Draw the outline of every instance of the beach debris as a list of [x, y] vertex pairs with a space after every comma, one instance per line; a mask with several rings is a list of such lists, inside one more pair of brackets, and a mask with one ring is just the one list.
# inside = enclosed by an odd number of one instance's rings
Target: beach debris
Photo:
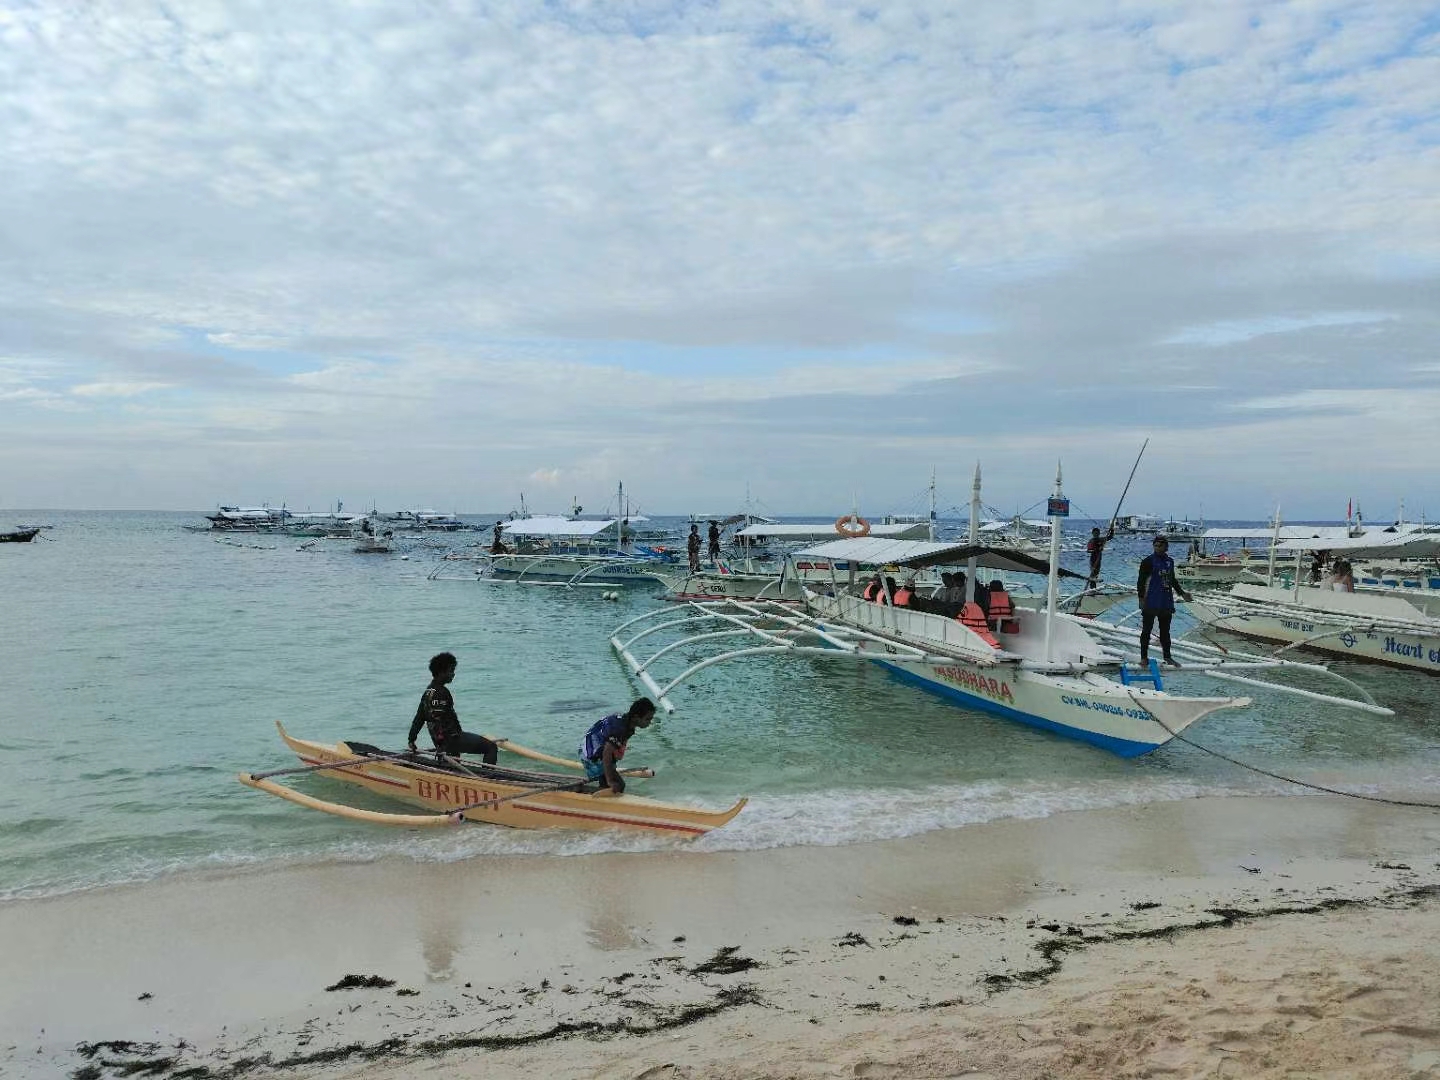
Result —
[[145, 1001], [152, 1000], [153, 994], [147, 991], [141, 993], [137, 998], [138, 1001]]
[[918, 925], [918, 919], [909, 916], [901, 915], [893, 916], [893, 922], [898, 925], [907, 926], [913, 926]]
[[684, 935], [680, 935], [672, 938], [672, 943], [677, 944], [683, 943], [687, 940]]
[[1240, 863], [1239, 868], [1253, 874], [1260, 873], [1262, 870], [1258, 867], [1251, 867]]
[[691, 975], [712, 974], [733, 974], [763, 966], [759, 962], [751, 958], [738, 955], [740, 946], [722, 946], [709, 959], [688, 970]]
[[348, 974], [332, 985], [325, 987], [326, 992], [352, 989], [367, 988], [388, 988], [395, 985], [395, 980], [389, 979], [376, 975], [364, 975]]
[[1409, 865], [1401, 863], [1393, 863], [1381, 861], [1375, 864], [1376, 868], [1392, 870], [1403, 870], [1408, 871], [1412, 869]]
[[868, 948], [873, 948], [866, 938], [857, 932], [851, 931], [837, 941], [837, 947], [857, 947], [862, 945]]
[[1159, 908], [1161, 904], [1155, 901], [1138, 901], [1129, 905], [1132, 911], [1141, 911]]
[[402, 988], [396, 991], [396, 996], [419, 996], [419, 991], [411, 988]]

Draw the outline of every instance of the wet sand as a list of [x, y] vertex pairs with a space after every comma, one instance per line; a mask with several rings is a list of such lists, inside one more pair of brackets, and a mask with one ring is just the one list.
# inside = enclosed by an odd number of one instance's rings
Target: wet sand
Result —
[[[190, 876], [139, 886], [0, 906], [0, 1071], [15, 1076], [241, 1076], [413, 1077], [481, 1073], [488, 1077], [974, 1077], [1271, 1076], [1440, 1077], [1440, 812], [1322, 797], [1206, 799], [1003, 822], [877, 844], [751, 852], [477, 859], [446, 865], [403, 861]], [[348, 976], [389, 985], [332, 989]]]

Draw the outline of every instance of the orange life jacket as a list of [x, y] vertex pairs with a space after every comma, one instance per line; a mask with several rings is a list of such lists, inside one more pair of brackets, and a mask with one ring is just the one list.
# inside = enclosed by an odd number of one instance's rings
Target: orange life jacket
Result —
[[984, 612], [976, 602], [970, 601], [963, 605], [956, 619], [991, 645], [998, 648], [999, 644], [991, 632]]
[[867, 601], [872, 601], [876, 599], [876, 595], [879, 590], [875, 582], [872, 581], [866, 585], [861, 598]]
[[1014, 616], [1014, 606], [1011, 597], [1002, 590], [992, 590], [989, 595], [989, 619], [992, 625], [1003, 632], [1013, 633], [1018, 631], [1019, 625]]
[[903, 587], [896, 592], [894, 599], [895, 606], [909, 606], [913, 594], [911, 591]]

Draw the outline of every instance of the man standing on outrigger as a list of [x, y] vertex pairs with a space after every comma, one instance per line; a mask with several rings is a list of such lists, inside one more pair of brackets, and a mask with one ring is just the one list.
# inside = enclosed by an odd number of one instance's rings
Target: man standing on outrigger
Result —
[[465, 753], [481, 755], [486, 765], [495, 765], [498, 757], [498, 744], [484, 737], [462, 730], [448, 684], [453, 680], [458, 663], [454, 654], [443, 652], [431, 658], [428, 666], [433, 678], [423, 694], [409, 730], [407, 741], [409, 752], [419, 752], [415, 741], [422, 726], [426, 727], [437, 751], [446, 756], [454, 757]]

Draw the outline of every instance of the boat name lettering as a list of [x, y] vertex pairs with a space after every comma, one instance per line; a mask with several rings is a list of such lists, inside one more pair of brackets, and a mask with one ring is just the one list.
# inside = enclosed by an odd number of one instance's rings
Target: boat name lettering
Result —
[[416, 794], [420, 797], [461, 807], [494, 801], [500, 797], [496, 792], [479, 789], [469, 785], [458, 783], [451, 783], [421, 778], [416, 780]]
[[1313, 633], [1315, 630], [1315, 624], [1296, 620], [1282, 619], [1280, 621], [1285, 628], [1299, 631], [1303, 633]]
[[1066, 695], [1061, 698], [1062, 703], [1077, 707], [1135, 719], [1144, 719], [1151, 720], [1155, 718], [1147, 710], [1136, 708], [1127, 708], [1109, 703], [1096, 701]]
[[1419, 660], [1424, 659], [1433, 664], [1440, 664], [1440, 648], [1427, 650], [1423, 644], [1419, 643], [1411, 644], [1398, 640], [1392, 636], [1386, 636], [1384, 650], [1388, 654]]
[[947, 680], [964, 686], [997, 700], [1013, 703], [1013, 692], [1007, 682], [987, 677], [963, 668], [946, 666], [934, 668], [936, 674]]

